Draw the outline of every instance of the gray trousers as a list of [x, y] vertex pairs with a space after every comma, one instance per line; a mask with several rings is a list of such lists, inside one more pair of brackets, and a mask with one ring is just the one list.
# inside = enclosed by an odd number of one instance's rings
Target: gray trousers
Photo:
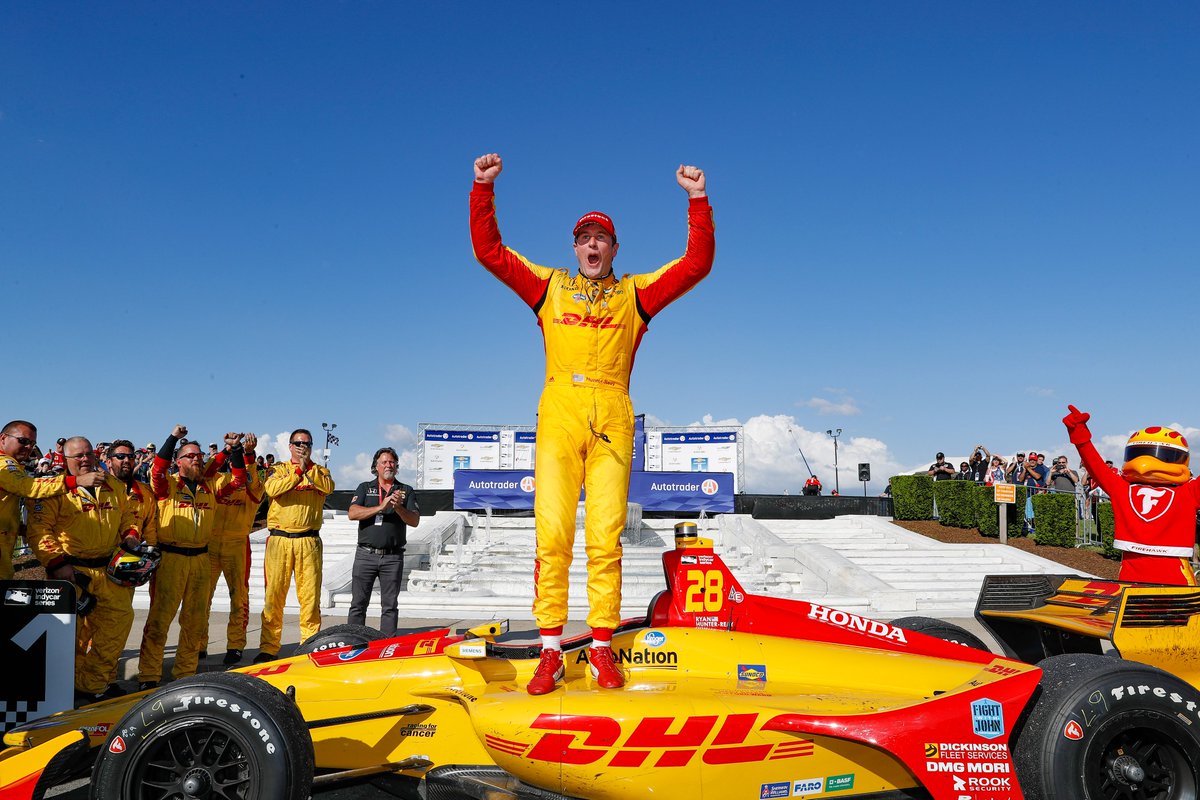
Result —
[[391, 555], [373, 554], [358, 547], [352, 569], [352, 599], [346, 623], [365, 625], [367, 609], [376, 580], [379, 580], [382, 606], [380, 629], [385, 636], [390, 637], [395, 634], [398, 617], [397, 596], [401, 586], [404, 557], [402, 553]]

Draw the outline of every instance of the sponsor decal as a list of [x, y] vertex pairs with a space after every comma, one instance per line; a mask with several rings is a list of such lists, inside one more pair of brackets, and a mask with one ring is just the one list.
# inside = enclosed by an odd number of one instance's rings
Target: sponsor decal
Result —
[[[621, 648], [613, 650], [617, 663], [655, 667], [674, 670], [678, 668], [678, 652], [671, 650], [662, 650]], [[577, 654], [576, 664], [586, 663], [590, 664], [586, 647]]]
[[381, 652], [379, 658], [384, 659], [389, 658], [393, 656], [398, 646], [397, 644], [391, 644], [384, 648]]
[[962, 761], [940, 760], [940, 761], [926, 761], [926, 771], [932, 773], [950, 773], [954, 774], [975, 773], [1007, 774], [1011, 772], [1011, 765], [1006, 761]]
[[824, 778], [809, 778], [807, 779], [793, 780], [793, 795], [798, 797], [803, 795], [819, 793], [823, 791], [824, 783]]
[[736, 604], [741, 604], [744, 600], [744, 594], [732, 587], [727, 595], [727, 599]]
[[1168, 511], [1173, 502], [1175, 494], [1173, 489], [1160, 486], [1132, 485], [1129, 488], [1129, 503], [1136, 515], [1147, 522], [1152, 522], [1160, 517]]
[[1006, 744], [998, 743], [958, 742], [944, 743], [925, 743], [925, 758], [935, 760], [939, 759], [963, 761], [1008, 761], [1010, 753]]
[[846, 774], [826, 777], [826, 792], [843, 791], [852, 789], [854, 785], [855, 774]]
[[85, 726], [81, 726], [80, 730], [84, 731], [89, 737], [106, 737], [110, 729], [109, 723], [100, 723], [98, 724]]
[[666, 643], [667, 640], [666, 635], [659, 631], [649, 631], [644, 635], [643, 644], [649, 647], [656, 648], [661, 646]]
[[680, 559], [680, 564], [691, 565], [695, 565], [699, 563], [697, 556], [691, 555], [683, 555]]
[[[811, 740], [795, 739], [778, 743], [763, 743], [761, 736], [750, 737], [755, 730], [761, 731], [758, 713], [678, 717], [614, 718], [602, 716], [539, 714], [527, 727], [541, 735], [524, 756], [529, 760], [560, 764], [604, 766], [614, 768], [684, 767], [698, 757], [703, 764], [722, 765], [813, 756], [815, 746]], [[509, 753], [515, 751], [521, 743], [510, 743]], [[490, 735], [485, 737], [489, 746], [497, 746]], [[790, 790], [791, 782], [780, 782]]]
[[721, 627], [720, 619], [716, 616], [706, 615], [696, 615], [694, 622], [696, 627], [701, 628], [717, 628]]
[[1070, 720], [1064, 728], [1064, 737], [1073, 741], [1078, 741], [1082, 739], [1084, 734], [1082, 728], [1075, 720]]
[[32, 602], [32, 596], [28, 590], [22, 589], [8, 589], [5, 593], [5, 605], [30, 605]]
[[525, 476], [520, 480], [519, 487], [524, 493], [533, 493], [535, 490], [535, 478], [532, 476]]
[[717, 482], [712, 479], [706, 479], [701, 483], [700, 488], [703, 493], [710, 496], [716, 494], [719, 488]]
[[699, 558], [699, 565], [709, 565], [713, 564], [713, 556], [709, 555], [700, 555]]
[[113, 739], [108, 748], [109, 752], [116, 754], [124, 753], [126, 749], [126, 745], [123, 738], [118, 735]]
[[458, 687], [447, 687], [447, 691], [448, 691], [470, 702], [475, 702], [479, 699], [474, 695]]
[[289, 670], [292, 662], [289, 661], [281, 664], [265, 666], [260, 669], [246, 672], [246, 674], [258, 677], [283, 673]]
[[486, 645], [482, 644], [461, 644], [458, 649], [460, 657], [486, 657]]
[[576, 292], [570, 296], [576, 303], [586, 302], [587, 297], [584, 293], [580, 292]]
[[764, 683], [767, 681], [767, 671], [765, 665], [755, 664], [738, 664], [737, 671], [737, 677], [739, 681], [755, 682]]
[[1020, 669], [995, 664], [987, 668], [984, 672], [1000, 675], [1006, 677], [1014, 675], [1020, 672]]
[[351, 661], [356, 659], [368, 650], [366, 646], [360, 646], [349, 651], [337, 654], [338, 659], [342, 661]]
[[971, 709], [972, 729], [975, 735], [985, 738], [998, 738], [1004, 734], [1003, 710], [1001, 704], [991, 699], [984, 698], [971, 702]]
[[760, 788], [760, 798], [782, 798], [791, 796], [791, 782], [763, 783]]
[[553, 324], [568, 326], [590, 327], [600, 329], [624, 329], [626, 324], [614, 322], [615, 316], [598, 317], [590, 314], [582, 315], [576, 313], [566, 312], [553, 320]]
[[899, 642], [903, 644], [907, 644], [904, 630], [889, 624], [859, 616], [851, 613], [811, 603], [808, 618], [869, 635], [873, 637]]
[[435, 638], [430, 639], [423, 639], [419, 640], [414, 648], [414, 654], [429, 654], [434, 653], [440, 640]]
[[405, 725], [400, 728], [400, 734], [401, 738], [431, 738], [437, 733], [437, 724], [427, 723], [413, 723]]

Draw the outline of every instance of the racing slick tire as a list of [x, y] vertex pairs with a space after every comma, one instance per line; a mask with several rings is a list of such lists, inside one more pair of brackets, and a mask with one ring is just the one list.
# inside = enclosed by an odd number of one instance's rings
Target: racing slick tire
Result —
[[987, 652], [991, 649], [978, 637], [960, 626], [945, 621], [923, 616], [911, 616], [897, 619], [890, 622], [893, 626], [920, 633], [945, 641], [962, 645]]
[[372, 642], [385, 638], [384, 634], [377, 629], [362, 625], [352, 624], [340, 624], [321, 630], [295, 648], [293, 655], [302, 655], [350, 646], [364, 646]]
[[1017, 732], [1013, 756], [1022, 792], [1027, 800], [1134, 800], [1195, 800], [1200, 790], [1200, 693], [1180, 679], [1148, 665], [1091, 654], [1063, 654], [1039, 662], [1043, 675], [1035, 701], [1022, 727]]
[[142, 699], [114, 726], [102, 747], [91, 779], [91, 800], [149, 800], [166, 797], [238, 798], [242, 800], [306, 800], [310, 794], [314, 771], [314, 752], [307, 726], [295, 703], [276, 688], [256, 678], [241, 673], [209, 673], [182, 679]]

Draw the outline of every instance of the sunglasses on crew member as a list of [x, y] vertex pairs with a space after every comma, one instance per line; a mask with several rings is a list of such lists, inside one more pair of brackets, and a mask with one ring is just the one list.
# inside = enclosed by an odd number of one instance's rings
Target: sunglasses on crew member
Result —
[[21, 446], [26, 447], [36, 445], [36, 440], [21, 436], [17, 436], [5, 433], [3, 435], [16, 440]]
[[289, 442], [290, 445], [298, 447], [306, 447], [311, 448], [313, 444], [311, 440], [307, 441], [303, 440], [293, 440]]
[[121, 461], [129, 459], [135, 458], [134, 454], [130, 453], [122, 453], [120, 454], [110, 454], [109, 457], [113, 459]]

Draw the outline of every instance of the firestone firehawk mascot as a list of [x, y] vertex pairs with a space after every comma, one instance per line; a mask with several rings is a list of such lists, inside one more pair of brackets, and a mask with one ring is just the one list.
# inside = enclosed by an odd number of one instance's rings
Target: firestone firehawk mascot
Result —
[[1155, 425], [1136, 431], [1129, 437], [1124, 454], [1125, 461], [1119, 474], [1107, 466], [1091, 442], [1091, 432], [1086, 425], [1091, 416], [1069, 405], [1069, 413], [1063, 420], [1089, 474], [1112, 500], [1114, 516], [1114, 547], [1123, 551], [1119, 580], [1174, 585], [1195, 586], [1198, 582], [1189, 562], [1195, 542], [1196, 516], [1200, 503], [1200, 477], [1192, 478], [1189, 468], [1189, 452], [1186, 438], [1177, 431]]
[[583, 215], [572, 229], [579, 274], [534, 264], [503, 244], [496, 218], [493, 185], [503, 166], [497, 153], [477, 158], [470, 202], [472, 244], [477, 260], [533, 309], [545, 340], [546, 378], [539, 406], [535, 468], [536, 557], [534, 614], [542, 639], [542, 660], [527, 690], [534, 695], [551, 692], [563, 675], [560, 638], [567, 619], [568, 575], [574, 542], [576, 509], [581, 486], [586, 490], [585, 528], [590, 612], [587, 619], [593, 638], [588, 665], [601, 688], [618, 688], [624, 684], [609, 643], [620, 620], [620, 535], [624, 526], [633, 447], [634, 416], [627, 388], [635, 353], [652, 317], [701, 281], [711, 270], [714, 252], [714, 232], [704, 173], [694, 166], [679, 166], [675, 179], [689, 195], [687, 248], [684, 255], [651, 273], [616, 277], [611, 264], [619, 246], [612, 219], [598, 211]]

